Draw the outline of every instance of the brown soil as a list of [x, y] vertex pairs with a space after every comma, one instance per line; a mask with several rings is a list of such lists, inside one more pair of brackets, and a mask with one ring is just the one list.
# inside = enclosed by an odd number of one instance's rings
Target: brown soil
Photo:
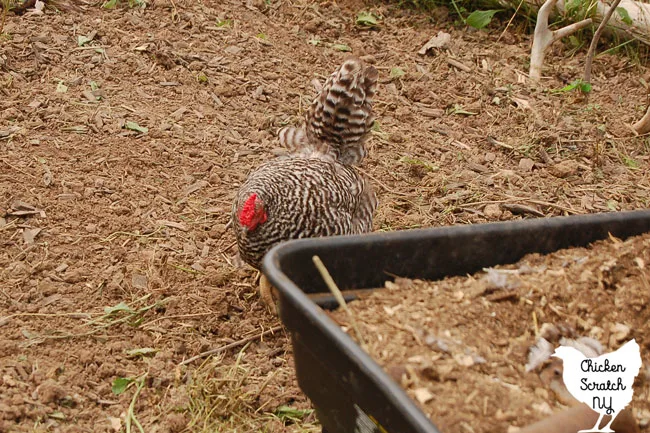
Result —
[[[364, 299], [350, 303], [349, 307], [364, 337], [367, 351], [408, 393], [443, 432], [504, 432], [513, 426], [522, 427], [544, 418], [568, 401], [561, 380], [548, 375], [546, 363], [530, 372], [526, 372], [529, 351], [541, 329], [551, 325], [569, 338], [584, 335], [601, 342], [605, 352], [613, 351], [633, 337], [640, 346], [644, 364], [636, 380], [634, 397], [630, 406], [633, 414], [646, 432], [650, 427], [650, 310], [647, 306], [650, 301], [650, 234], [623, 241], [616, 239], [596, 242], [591, 247], [561, 250], [546, 256], [531, 253], [516, 264], [500, 266], [468, 277], [454, 277], [435, 282], [401, 279], [386, 284], [387, 289], [375, 291]], [[346, 328], [350, 326], [350, 317], [340, 310], [331, 315]]]
[[[146, 9], [129, 9], [126, 1], [112, 11], [81, 0], [67, 10], [8, 17], [0, 43], [0, 401], [0, 431], [113, 431], [122, 428], [137, 386], [117, 396], [110, 389], [116, 378], [145, 378], [132, 412], [148, 431], [227, 431], [237, 424], [243, 431], [314, 429], [309, 403], [294, 383], [290, 342], [282, 331], [227, 350], [200, 367], [200, 361], [180, 366], [184, 358], [259, 334], [279, 323], [261, 304], [256, 293], [255, 271], [236, 265], [233, 233], [226, 229], [233, 192], [251, 169], [279, 152], [276, 131], [283, 124], [295, 122], [314, 95], [313, 78], [321, 80], [347, 55], [334, 44], [343, 44], [378, 67], [381, 81], [376, 108], [378, 119], [364, 170], [375, 179], [381, 202], [375, 222], [378, 230], [648, 207], [649, 197], [647, 140], [632, 137], [627, 125], [643, 115], [647, 69], [614, 55], [599, 56], [594, 68], [594, 91], [588, 102], [576, 94], [532, 91], [522, 82], [530, 40], [516, 27], [477, 32], [455, 27], [441, 10], [434, 24], [425, 16], [389, 6], [358, 1], [151, 1]], [[581, 74], [583, 54], [570, 57], [560, 44], [550, 56], [544, 88], [560, 88]], [[453, 35], [446, 50], [419, 57], [417, 50], [441, 29]], [[384, 16], [374, 31], [355, 26], [355, 15], [364, 8]], [[404, 76], [391, 78], [392, 67], [404, 70]], [[450, 66], [451, 57], [466, 67]]]

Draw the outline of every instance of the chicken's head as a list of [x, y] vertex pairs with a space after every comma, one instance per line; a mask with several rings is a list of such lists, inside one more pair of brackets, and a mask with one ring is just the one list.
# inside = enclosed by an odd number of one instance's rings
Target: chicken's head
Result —
[[246, 232], [249, 232], [255, 230], [259, 224], [266, 222], [268, 217], [263, 202], [256, 193], [252, 193], [244, 203], [239, 214], [239, 222]]

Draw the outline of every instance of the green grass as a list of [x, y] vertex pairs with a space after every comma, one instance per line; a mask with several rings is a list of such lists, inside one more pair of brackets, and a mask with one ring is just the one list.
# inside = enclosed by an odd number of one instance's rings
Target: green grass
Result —
[[122, 3], [127, 3], [130, 8], [145, 8], [147, 5], [147, 0], [106, 0], [102, 5], [103, 8], [110, 9], [114, 8]]

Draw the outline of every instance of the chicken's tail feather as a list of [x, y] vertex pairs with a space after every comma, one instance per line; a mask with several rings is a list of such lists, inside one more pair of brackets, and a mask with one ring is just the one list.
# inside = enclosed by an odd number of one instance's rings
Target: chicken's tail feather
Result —
[[281, 145], [285, 147], [291, 152], [296, 152], [301, 150], [308, 146], [307, 135], [303, 127], [288, 126], [280, 129], [278, 134]]
[[378, 72], [374, 67], [364, 67], [361, 61], [355, 58], [350, 58], [343, 63], [327, 80], [320, 93], [313, 102], [305, 116], [305, 137], [315, 150], [331, 155], [336, 159], [345, 164], [358, 164], [366, 155], [365, 140], [374, 120], [372, 109], [373, 98], [376, 91]]

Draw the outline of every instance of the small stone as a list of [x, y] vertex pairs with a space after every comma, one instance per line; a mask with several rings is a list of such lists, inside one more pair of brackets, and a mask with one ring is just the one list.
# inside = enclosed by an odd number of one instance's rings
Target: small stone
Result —
[[483, 210], [483, 212], [487, 218], [494, 219], [499, 219], [503, 213], [499, 205], [497, 204], [487, 204]]
[[565, 160], [551, 167], [549, 171], [554, 176], [561, 178], [565, 178], [569, 176], [573, 175], [578, 171], [578, 166], [576, 162], [572, 160]]
[[529, 172], [533, 170], [534, 164], [535, 164], [533, 160], [529, 158], [522, 158], [519, 162], [519, 169], [525, 172]]
[[426, 388], [418, 388], [413, 391], [416, 400], [422, 404], [426, 404], [426, 403], [434, 398], [434, 395]]
[[148, 280], [146, 275], [142, 274], [133, 274], [132, 277], [132, 285], [134, 288], [141, 289], [147, 289], [148, 284]]
[[121, 430], [122, 423], [121, 419], [117, 417], [113, 417], [109, 416], [108, 419], [110, 424], [113, 431], [118, 432]]

